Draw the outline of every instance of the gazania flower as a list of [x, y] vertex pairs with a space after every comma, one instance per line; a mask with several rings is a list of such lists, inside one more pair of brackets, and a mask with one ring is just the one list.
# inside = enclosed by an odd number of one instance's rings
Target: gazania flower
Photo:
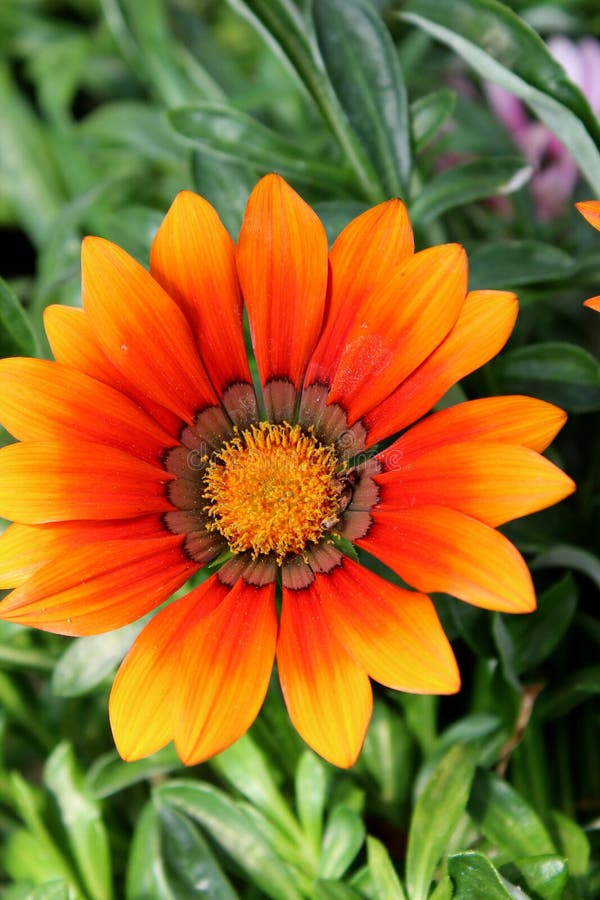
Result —
[[[584, 201], [575, 204], [579, 211], [590, 225], [600, 231], [600, 201]], [[600, 312], [600, 296], [595, 296], [585, 301], [584, 305]]]
[[[1, 584], [14, 588], [0, 607], [4, 619], [68, 635], [87, 635], [118, 628], [156, 608], [201, 568], [211, 573], [202, 583], [160, 610], [137, 638], [116, 676], [109, 705], [116, 746], [125, 759], [141, 758], [173, 740], [184, 763], [196, 763], [227, 747], [251, 725], [265, 696], [275, 658], [288, 712], [304, 740], [333, 764], [351, 766], [360, 749], [372, 710], [371, 678], [394, 689], [447, 694], [460, 687], [456, 662], [427, 591], [446, 592], [483, 608], [524, 613], [536, 605], [530, 575], [516, 548], [494, 527], [560, 500], [574, 489], [571, 480], [540, 454], [564, 422], [563, 413], [548, 403], [519, 396], [474, 400], [421, 418], [453, 383], [490, 359], [504, 344], [516, 319], [517, 299], [507, 292], [467, 291], [467, 260], [456, 243], [415, 252], [407, 212], [399, 199], [383, 203], [350, 222], [329, 251], [324, 230], [316, 215], [280, 177], [262, 178], [250, 196], [237, 248], [207, 201], [187, 191], [177, 197], [155, 237], [148, 271], [106, 239], [86, 238], [82, 249], [83, 310], [51, 306], [45, 325], [56, 362], [11, 358], [0, 364], [1, 419], [19, 442], [0, 450], [0, 514], [14, 521], [0, 541]], [[246, 304], [257, 374], [247, 359], [241, 304]], [[376, 575], [367, 563], [374, 556], [406, 583]], [[378, 443], [419, 420], [379, 453]]]

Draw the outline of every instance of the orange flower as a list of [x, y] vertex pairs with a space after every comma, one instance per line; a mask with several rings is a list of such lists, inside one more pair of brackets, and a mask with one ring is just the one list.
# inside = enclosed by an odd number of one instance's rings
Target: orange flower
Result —
[[[453, 243], [415, 253], [406, 209], [398, 199], [383, 203], [350, 222], [329, 251], [323, 227], [313, 212], [280, 177], [262, 178], [250, 197], [236, 249], [210, 204], [188, 191], [178, 195], [154, 239], [149, 273], [119, 247], [95, 237], [83, 244], [83, 310], [52, 306], [46, 312], [46, 329], [57, 362], [11, 358], [0, 363], [0, 418], [19, 442], [0, 450], [0, 514], [14, 521], [0, 541], [0, 585], [15, 588], [0, 607], [4, 619], [64, 634], [87, 635], [118, 628], [153, 610], [204, 566], [213, 570], [205, 582], [159, 611], [138, 638], [119, 669], [109, 703], [116, 746], [125, 759], [141, 758], [173, 740], [184, 763], [196, 763], [226, 748], [250, 727], [265, 696], [275, 656], [288, 712], [306, 743], [339, 766], [351, 766], [359, 753], [372, 709], [370, 677], [391, 688], [418, 693], [450, 693], [460, 688], [456, 662], [427, 591], [447, 592], [482, 608], [525, 613], [536, 606], [530, 576], [519, 551], [494, 527], [556, 502], [574, 490], [570, 478], [540, 455], [564, 422], [564, 413], [546, 402], [518, 396], [474, 400], [431, 414], [378, 453], [376, 444], [421, 418], [452, 384], [492, 358], [508, 339], [518, 305], [511, 293], [467, 290], [467, 262], [463, 248]], [[353, 559], [352, 544], [396, 572], [409, 587], [399, 587]], [[244, 339], [242, 297], [245, 303], [261, 389], [256, 393]]]
[[[584, 201], [575, 204], [579, 211], [590, 225], [600, 231], [600, 201]], [[600, 311], [600, 296], [596, 296], [586, 300], [583, 305], [587, 306], [597, 311]]]

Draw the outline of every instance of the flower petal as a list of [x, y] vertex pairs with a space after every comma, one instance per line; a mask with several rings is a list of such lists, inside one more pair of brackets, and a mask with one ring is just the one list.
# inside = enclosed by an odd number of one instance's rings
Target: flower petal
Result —
[[386, 452], [387, 471], [373, 478], [380, 487], [380, 501], [382, 508], [396, 509], [429, 506], [446, 506], [474, 517], [491, 526], [497, 526], [511, 520], [543, 509], [558, 502], [574, 491], [575, 485], [565, 473], [542, 456], [526, 447], [489, 441], [476, 441], [467, 443], [447, 444], [419, 452], [398, 455], [396, 465], [392, 467], [393, 453]]
[[195, 764], [223, 750], [245, 733], [255, 719], [265, 697], [273, 665], [277, 632], [277, 618], [274, 600], [275, 584], [259, 588], [249, 585], [240, 579], [211, 615], [190, 623], [183, 652], [180, 659], [178, 713], [175, 731], [175, 742], [178, 754], [185, 764]]
[[319, 219], [306, 203], [278, 175], [266, 175], [250, 194], [236, 252], [238, 271], [247, 308], [260, 377], [263, 385], [274, 379], [289, 380], [297, 390], [301, 387], [307, 363], [319, 335], [323, 317], [328, 275], [327, 238]]
[[362, 746], [372, 711], [372, 695], [369, 680], [364, 668], [351, 657], [326, 623], [314, 585], [303, 590], [293, 591], [284, 588], [277, 654], [279, 676], [287, 708], [293, 723], [303, 739], [318, 753], [333, 764], [345, 768], [354, 764]]
[[217, 405], [217, 397], [200, 361], [190, 328], [181, 310], [144, 268], [119, 247], [101, 238], [87, 237], [82, 245], [82, 284], [84, 309], [99, 345], [111, 363], [129, 380], [140, 387], [155, 402], [171, 410], [190, 424], [196, 411], [206, 406]]
[[146, 516], [131, 519], [115, 520], [60, 522], [43, 525], [32, 525], [12, 524], [0, 535], [0, 589], [12, 588], [21, 585], [36, 571], [56, 558], [69, 555], [74, 547], [94, 541], [102, 542], [111, 540], [164, 537], [165, 530], [159, 516]]
[[592, 309], [600, 312], [600, 295], [585, 300], [583, 305]]
[[431, 506], [413, 509], [391, 510], [375, 510], [371, 512], [374, 524], [368, 534], [354, 542], [390, 566], [407, 583], [424, 592], [446, 592], [476, 606], [510, 613], [529, 612], [535, 608], [535, 596], [529, 571], [519, 552], [503, 535], [477, 520], [447, 507]]
[[242, 300], [236, 272], [234, 244], [213, 207], [206, 200], [190, 191], [182, 191], [175, 198], [154, 239], [150, 259], [150, 273], [177, 303], [190, 323], [212, 382], [219, 393], [235, 382], [252, 382], [245, 349], [242, 316]]
[[600, 231], [600, 200], [594, 200], [592, 201], [584, 201], [576, 203], [575, 205], [578, 210], [590, 225]]
[[89, 635], [114, 630], [139, 618], [164, 601], [199, 568], [181, 552], [181, 537], [167, 536], [156, 540], [94, 542], [73, 547], [70, 553], [56, 559], [34, 573], [27, 582], [13, 591], [0, 605], [0, 618], [66, 635]]
[[73, 369], [46, 360], [19, 358], [0, 360], [0, 419], [6, 428], [20, 441], [44, 441], [56, 439], [84, 439], [123, 449], [147, 461], [158, 462], [162, 450], [173, 445], [173, 439], [135, 404], [120, 392]]
[[328, 385], [343, 349], [345, 336], [355, 317], [357, 308], [363, 305], [367, 298], [378, 292], [390, 279], [404, 260], [414, 253], [414, 239], [407, 211], [401, 200], [392, 199], [369, 209], [348, 224], [335, 241], [330, 252], [330, 280], [325, 325], [307, 371], [306, 386], [318, 381]]
[[369, 446], [409, 425], [428, 411], [452, 385], [494, 357], [505, 344], [514, 326], [518, 310], [517, 298], [513, 293], [492, 291], [473, 291], [468, 294], [457, 322], [446, 338], [416, 370], [407, 376], [403, 383], [365, 417], [365, 424], [369, 430], [366, 442]]
[[565, 423], [567, 414], [559, 408], [539, 399], [516, 395], [484, 398], [468, 401], [437, 411], [414, 425], [385, 451], [377, 456], [385, 462], [388, 454], [394, 454], [396, 460], [443, 445], [474, 440], [499, 441], [528, 447], [539, 452], [545, 450]]
[[344, 349], [334, 376], [327, 403], [338, 403], [346, 410], [350, 425], [386, 398], [443, 340], [455, 323], [465, 299], [467, 283], [467, 263], [464, 249], [455, 243], [427, 249], [409, 258], [399, 271], [377, 292], [371, 296], [357, 309], [354, 321], [344, 339]]
[[181, 669], [181, 656], [187, 635], [194, 623], [210, 613], [223, 599], [229, 590], [215, 576], [157, 613], [140, 634], [126, 656], [115, 678], [109, 699], [109, 713], [115, 744], [122, 758], [128, 761], [145, 757], [169, 743], [174, 737], [178, 713], [177, 701]]
[[443, 630], [432, 602], [426, 595], [399, 588], [348, 558], [344, 558], [343, 563], [326, 575], [316, 575], [313, 592], [318, 596], [328, 625], [349, 652], [373, 679], [389, 687], [408, 692], [425, 693], [453, 693], [460, 688], [460, 677], [452, 649]]
[[137, 459], [118, 449], [89, 442], [72, 439], [65, 441], [13, 444], [0, 449], [0, 515], [23, 524], [34, 524], [75, 519], [107, 519], [137, 516], [155, 512], [164, 512], [174, 509], [165, 494], [165, 486], [172, 477], [162, 469]]

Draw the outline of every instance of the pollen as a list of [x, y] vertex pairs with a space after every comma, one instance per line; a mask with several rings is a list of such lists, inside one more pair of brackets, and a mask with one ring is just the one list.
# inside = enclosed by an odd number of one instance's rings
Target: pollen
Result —
[[324, 446], [309, 432], [296, 425], [261, 422], [237, 433], [208, 464], [204, 479], [208, 529], [221, 532], [233, 553], [251, 552], [254, 558], [262, 554], [273, 554], [280, 565], [286, 557], [305, 553], [307, 545], [318, 542], [326, 531], [337, 521], [340, 504], [339, 482], [336, 478], [339, 462], [332, 446]]

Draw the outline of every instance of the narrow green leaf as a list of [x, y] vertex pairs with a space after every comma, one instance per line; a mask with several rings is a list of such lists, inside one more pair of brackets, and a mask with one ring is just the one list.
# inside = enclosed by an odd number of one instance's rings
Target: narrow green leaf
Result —
[[147, 617], [113, 632], [75, 639], [70, 643], [55, 667], [52, 680], [52, 689], [57, 696], [71, 697], [84, 695], [92, 690], [113, 673], [115, 669], [147, 621]]
[[341, 878], [353, 861], [362, 846], [365, 839], [365, 828], [362, 816], [346, 805], [341, 804], [334, 807], [328, 820], [323, 837], [321, 859], [319, 869], [319, 874], [322, 879], [337, 879]]
[[567, 545], [558, 545], [542, 553], [533, 560], [531, 564], [532, 569], [554, 568], [553, 567], [572, 569], [584, 574], [593, 581], [600, 590], [600, 560], [593, 554], [578, 547]]
[[39, 350], [34, 333], [28, 318], [18, 299], [4, 280], [0, 277], [0, 357], [23, 355], [28, 356], [34, 356], [38, 354]]
[[143, 808], [137, 819], [127, 862], [125, 893], [126, 900], [180, 900], [169, 885], [165, 871], [161, 850], [158, 812], [150, 800]]
[[214, 156], [195, 149], [192, 158], [192, 170], [196, 190], [214, 206], [230, 235], [236, 240], [240, 229], [248, 197], [257, 179], [254, 171], [244, 163], [221, 159], [216, 166]]
[[600, 409], [600, 363], [581, 346], [564, 342], [547, 342], [520, 347], [506, 353], [491, 364], [502, 393], [520, 393], [545, 399], [573, 412], [587, 412]]
[[455, 887], [453, 900], [510, 900], [515, 900], [519, 897], [524, 898], [522, 892], [516, 893], [502, 877], [489, 859], [481, 853], [472, 851], [455, 855], [448, 859], [448, 870]]
[[311, 900], [362, 900], [362, 895], [349, 885], [343, 882], [332, 880], [319, 879], [312, 887], [310, 895]]
[[559, 849], [567, 859], [570, 875], [575, 877], [583, 876], [589, 872], [590, 858], [590, 841], [586, 833], [576, 822], [556, 810], [551, 815], [553, 827], [558, 839]]
[[582, 93], [568, 78], [564, 70], [552, 56], [539, 35], [507, 6], [495, 0], [455, 0], [451, 3], [441, 3], [437, 0], [408, 0], [399, 15], [449, 46], [477, 71], [480, 76], [496, 83], [525, 101], [554, 134], [558, 136], [576, 160], [596, 195], [600, 195], [600, 125]]
[[99, 799], [108, 797], [142, 781], [162, 776], [182, 767], [181, 763], [173, 746], [169, 745], [151, 756], [144, 759], [131, 762], [124, 762], [115, 751], [111, 751], [97, 759], [90, 767], [86, 776], [87, 789], [92, 797]]
[[154, 162], [171, 166], [179, 165], [186, 149], [185, 142], [170, 128], [164, 111], [155, 105], [139, 101], [121, 100], [106, 103], [95, 109], [80, 122], [77, 127], [78, 134], [83, 146], [91, 152], [104, 147], [114, 148], [115, 146], [126, 147], [133, 150], [142, 158]]
[[469, 286], [471, 290], [485, 289], [492, 285], [496, 288], [513, 287], [528, 284], [536, 284], [556, 280], [562, 280], [570, 276], [574, 269], [574, 260], [561, 249], [538, 241], [508, 241], [500, 243], [486, 243], [473, 249], [469, 248]]
[[206, 153], [211, 153], [227, 159], [252, 165], [262, 172], [277, 171], [286, 176], [327, 189], [339, 188], [352, 190], [352, 177], [347, 169], [308, 158], [304, 149], [277, 134], [250, 116], [225, 105], [213, 103], [202, 103], [173, 110], [168, 117], [176, 131], [192, 140]]
[[491, 773], [478, 769], [475, 776], [468, 806], [469, 814], [487, 839], [496, 847], [511, 858], [545, 854], [552, 855], [557, 852], [545, 827], [534, 811], [510, 785]]
[[600, 693], [600, 665], [593, 665], [578, 670], [572, 673], [561, 686], [555, 689], [546, 689], [539, 698], [536, 708], [541, 721], [550, 721], [565, 715], [569, 711], [592, 696]]
[[295, 775], [295, 793], [296, 807], [300, 823], [309, 839], [312, 847], [318, 852], [321, 842], [323, 818], [328, 782], [328, 772], [322, 761], [311, 750], [306, 750], [299, 759]]
[[68, 838], [83, 881], [90, 896], [96, 900], [109, 900], [113, 896], [112, 885], [111, 860], [108, 841], [108, 834], [103, 822], [99, 803], [85, 791], [83, 775], [78, 766], [71, 746], [64, 742], [59, 744], [48, 758], [44, 770], [44, 781], [55, 797]]
[[327, 72], [342, 107], [366, 151], [388, 195], [405, 197], [410, 176], [411, 156], [407, 97], [397, 52], [389, 33], [376, 10], [364, 0], [320, 0], [312, 6], [316, 35]]
[[475, 160], [457, 165], [440, 173], [431, 179], [420, 191], [411, 208], [411, 220], [422, 225], [426, 224], [448, 210], [485, 198], [512, 193], [522, 187], [531, 176], [532, 169], [523, 159], [516, 157], [497, 157]]
[[384, 703], [375, 701], [373, 713], [361, 755], [361, 762], [378, 785], [381, 801], [397, 809], [399, 804], [407, 803], [412, 787], [416, 752], [413, 739], [406, 724], [396, 711]]
[[372, 836], [367, 836], [367, 860], [372, 881], [376, 896], [390, 900], [406, 900], [406, 896], [397, 873], [393, 865], [386, 847], [381, 842]]
[[515, 860], [501, 868], [501, 874], [511, 882], [522, 886], [538, 900], [559, 900], [563, 897], [569, 874], [566, 861], [560, 857], [540, 855]]
[[459, 745], [450, 749], [435, 769], [417, 801], [410, 824], [406, 862], [406, 881], [409, 897], [413, 900], [426, 900], [434, 872], [447, 847], [447, 843], [466, 807], [475, 768], [472, 753], [468, 747]]
[[410, 108], [411, 114], [412, 134], [416, 152], [420, 152], [429, 142], [448, 118], [452, 115], [456, 104], [456, 93], [450, 90], [442, 89], [430, 93], [418, 99], [412, 103]]

